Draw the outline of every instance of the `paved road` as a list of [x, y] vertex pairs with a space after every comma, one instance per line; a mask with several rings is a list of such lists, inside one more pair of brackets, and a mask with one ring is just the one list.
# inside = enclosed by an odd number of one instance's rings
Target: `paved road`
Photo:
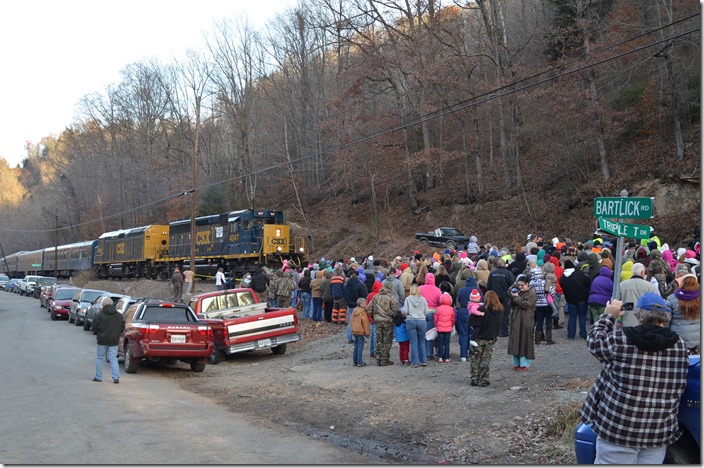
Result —
[[[3, 425], [0, 440], [0, 464], [369, 464], [380, 462], [289, 431], [278, 426], [264, 427], [250, 422], [203, 397], [183, 390], [173, 381], [181, 370], [142, 366], [138, 374], [122, 374], [120, 384], [113, 385], [106, 365], [103, 383], [92, 382], [95, 363], [95, 338], [91, 333], [64, 321], [51, 322], [46, 309], [40, 308], [38, 300], [0, 291], [0, 419]], [[183, 364], [181, 377], [207, 378], [208, 367], [203, 374], [192, 375], [187, 365]]]

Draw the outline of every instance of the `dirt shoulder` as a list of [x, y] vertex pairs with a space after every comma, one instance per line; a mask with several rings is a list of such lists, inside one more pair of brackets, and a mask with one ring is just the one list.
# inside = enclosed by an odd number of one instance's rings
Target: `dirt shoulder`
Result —
[[[460, 362], [456, 336], [451, 343], [451, 363], [443, 364], [430, 361], [427, 367], [412, 368], [398, 363], [398, 344], [394, 343], [391, 353], [394, 366], [378, 367], [367, 357], [368, 366], [361, 368], [352, 366], [352, 345], [347, 343], [342, 326], [324, 323], [317, 324], [301, 319], [302, 341], [289, 345], [285, 355], [277, 356], [268, 351], [248, 352], [234, 355], [217, 365], [208, 365], [204, 373], [172, 372], [173, 377], [185, 388], [264, 425], [275, 424], [379, 459], [379, 463], [441, 463], [508, 464], [574, 463], [573, 448], [546, 435], [546, 430], [559, 408], [581, 403], [600, 369], [600, 363], [588, 353], [584, 340], [567, 340], [565, 329], [553, 331], [558, 344], [537, 346], [533, 371], [515, 372], [506, 350], [507, 338], [499, 338], [491, 364], [491, 386], [473, 387], [469, 385], [470, 362]], [[138, 296], [169, 297], [166, 283], [135, 282], [127, 292]], [[109, 288], [111, 282], [91, 282], [91, 287]], [[151, 288], [144, 295], [138, 288]], [[173, 368], [188, 367], [180, 363]]]
[[513, 370], [510, 357], [506, 352], [506, 338], [499, 338], [491, 366], [491, 386], [483, 388], [469, 386], [469, 362], [459, 362], [459, 345], [453, 340], [451, 363], [429, 362], [428, 366], [415, 368], [398, 364], [398, 344], [392, 347], [393, 366], [378, 367], [368, 358], [368, 366], [361, 368], [352, 366], [352, 345], [348, 344], [340, 326], [330, 324], [314, 325], [305, 319], [303, 335], [333, 333], [329, 336], [290, 345], [285, 356], [276, 356], [264, 351], [231, 356], [227, 361], [207, 368], [201, 376], [187, 375], [181, 383], [186, 388], [215, 400], [232, 411], [279, 424], [355, 451], [379, 457], [381, 461], [404, 463], [477, 463], [481, 464], [564, 463], [571, 454], [547, 448], [548, 441], [544, 434], [545, 417], [553, 416], [558, 407], [582, 400], [601, 366], [588, 354], [584, 340], [567, 340], [564, 330], [556, 330], [558, 344], [537, 346], [533, 371], [520, 373]]

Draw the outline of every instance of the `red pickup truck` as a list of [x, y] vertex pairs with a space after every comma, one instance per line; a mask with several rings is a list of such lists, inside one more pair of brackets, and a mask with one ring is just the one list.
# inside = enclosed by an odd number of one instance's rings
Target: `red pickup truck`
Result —
[[186, 304], [169, 302], [147, 298], [132, 305], [124, 312], [125, 329], [118, 345], [118, 357], [124, 357], [124, 365], [126, 373], [136, 373], [142, 360], [172, 364], [179, 360], [190, 364], [192, 372], [202, 372], [213, 351], [213, 334], [210, 326], [198, 320], [194, 313]]
[[226, 355], [246, 351], [269, 348], [277, 355], [284, 354], [288, 343], [300, 341], [300, 334], [296, 313], [293, 308], [268, 308], [266, 302], [257, 302], [257, 297], [251, 288], [238, 288], [194, 295], [190, 300], [189, 305], [203, 323], [209, 324], [213, 331], [214, 347], [210, 362], [216, 364], [224, 359]]

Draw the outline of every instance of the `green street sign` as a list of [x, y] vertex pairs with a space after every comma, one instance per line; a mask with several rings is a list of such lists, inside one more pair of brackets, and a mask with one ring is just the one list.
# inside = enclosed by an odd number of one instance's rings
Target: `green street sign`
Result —
[[654, 217], [654, 198], [638, 198], [615, 197], [611, 198], [594, 198], [594, 217], [617, 218], [646, 219]]
[[600, 217], [598, 219], [599, 225], [599, 229], [615, 236], [637, 239], [648, 239], [650, 236], [650, 226], [621, 223], [613, 221]]
[[32, 264], [31, 266], [34, 268], [41, 268], [42, 265], [40, 264]]

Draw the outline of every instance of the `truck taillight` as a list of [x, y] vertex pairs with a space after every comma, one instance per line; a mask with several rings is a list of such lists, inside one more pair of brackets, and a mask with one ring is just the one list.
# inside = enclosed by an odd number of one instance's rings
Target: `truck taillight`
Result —
[[213, 334], [212, 328], [211, 328], [207, 326], [199, 326], [198, 329], [198, 333], [200, 336], [204, 336], [209, 337], [207, 336], [212, 336]]

